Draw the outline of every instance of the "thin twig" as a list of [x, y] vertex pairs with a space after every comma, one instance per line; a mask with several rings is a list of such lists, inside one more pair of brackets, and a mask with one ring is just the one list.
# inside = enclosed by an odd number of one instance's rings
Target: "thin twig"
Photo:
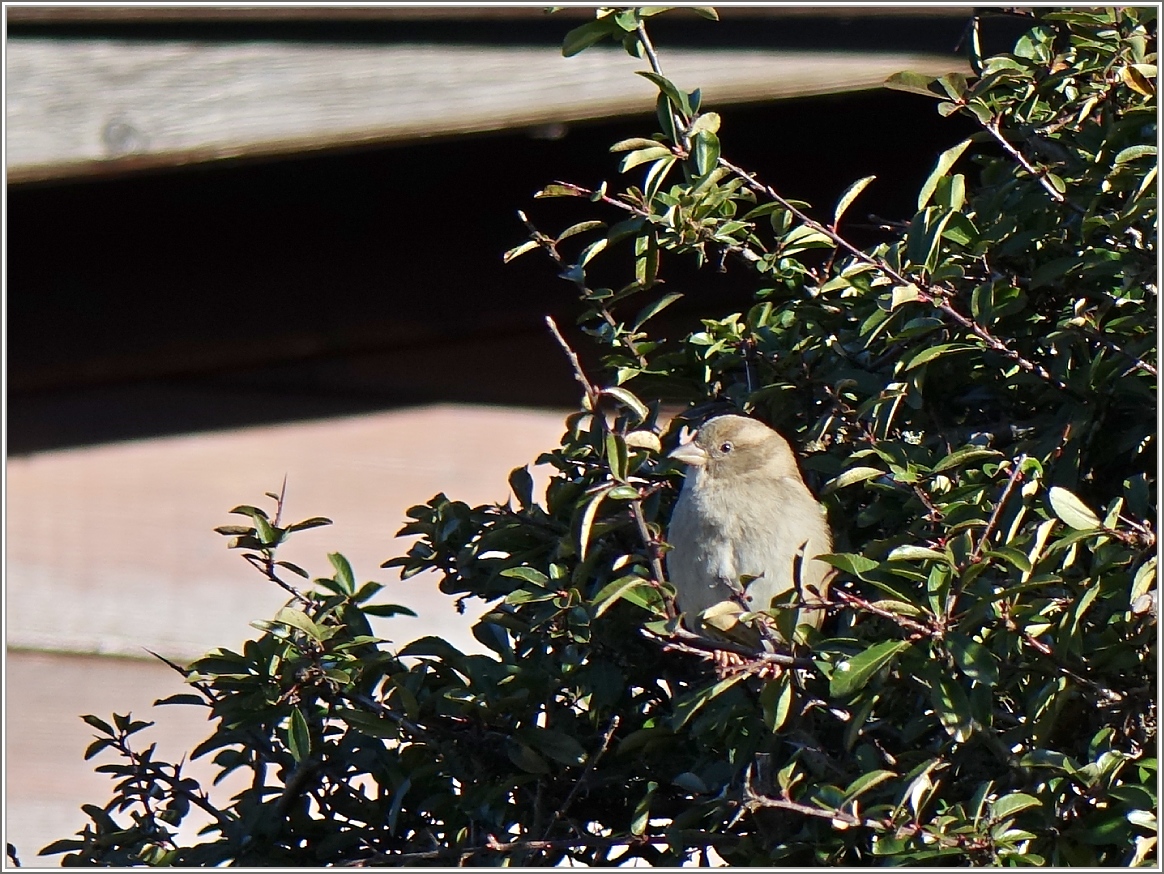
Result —
[[[575, 378], [582, 386], [591, 411], [599, 420], [605, 430], [610, 431], [610, 426], [600, 409], [601, 393], [585, 374], [578, 356], [570, 346], [561, 333], [552, 317], [547, 315], [545, 320], [552, 334], [567, 356], [572, 366]], [[642, 511], [642, 501], [649, 494], [640, 490], [640, 496], [630, 501], [631, 511], [648, 556], [653, 577], [652, 584], [662, 595], [662, 587], [666, 579], [656, 540], [651, 534]], [[675, 612], [670, 599], [664, 597], [664, 603], [668, 618], [674, 618]]]
[[1023, 636], [1027, 644], [1049, 659], [1062, 674], [1110, 703], [1120, 703], [1124, 697], [1117, 692], [1083, 677], [1068, 667], [1053, 649], [1045, 643], [1039, 641], [1028, 632], [1024, 631]]
[[970, 557], [970, 564], [976, 563], [979, 559], [982, 551], [987, 543], [997, 524], [1003, 508], [1016, 484], [1022, 477], [1022, 466], [1028, 457], [1024, 454], [1013, 460], [1014, 468], [994, 509]]
[[1009, 358], [1025, 370], [1038, 376], [1073, 397], [1080, 398], [1080, 393], [1040, 365], [1025, 358], [978, 324], [957, 311], [946, 299], [953, 291], [934, 285], [928, 285], [924, 288], [907, 278], [881, 258], [876, 258], [862, 251], [835, 232], [809, 216], [769, 186], [758, 181], [754, 175], [721, 157], [717, 163], [735, 174], [752, 190], [761, 193], [780, 204], [808, 227], [826, 236], [861, 262], [873, 267], [899, 285], [918, 288], [919, 299], [934, 306], [980, 339], [988, 348]]
[[642, 510], [642, 501], [644, 496], [640, 490], [640, 496], [630, 502], [631, 511], [640, 535], [648, 552], [648, 556], [653, 577], [651, 583], [663, 598], [664, 606], [668, 619], [673, 619], [677, 615], [673, 601], [662, 589], [666, 579], [660, 555], [658, 543], [651, 533]]
[[652, 43], [646, 31], [645, 23], [640, 20], [637, 26], [637, 35], [641, 45], [642, 45], [648, 61], [653, 71], [658, 75], [663, 75], [662, 69]]
[[598, 750], [588, 759], [585, 769], [575, 782], [567, 796], [553, 816], [543, 835], [543, 840], [548, 840], [555, 824], [564, 816], [583, 785], [608, 749], [614, 734], [620, 723], [620, 716], [616, 713], [611, 719], [600, 743]]
[[280, 578], [274, 569], [274, 560], [273, 555], [261, 556], [250, 553], [244, 553], [243, 557], [270, 580], [278, 585], [290, 594], [292, 598], [305, 606], [312, 606], [313, 602], [294, 587]]
[[895, 828], [893, 822], [860, 818], [838, 809], [825, 809], [794, 801], [785, 797], [774, 797], [755, 792], [753, 785], [753, 779], [755, 764], [751, 763], [746, 770], [743, 789], [744, 806], [750, 810], [760, 807], [781, 809], [796, 812], [804, 815], [841, 822], [848, 826], [861, 826], [879, 831], [889, 831]]
[[935, 638], [939, 637], [939, 632], [933, 628], [901, 615], [879, 607], [865, 600], [842, 589], [837, 589], [833, 593], [843, 604], [888, 619], [903, 628], [930, 638]]
[[564, 351], [572, 366], [574, 377], [582, 386], [591, 409], [595, 414], [599, 413], [600, 394], [585, 374], [578, 356], [562, 335], [554, 319], [546, 314], [545, 321], [555, 339]]
[[[571, 267], [557, 250], [557, 244], [554, 239], [544, 234], [533, 225], [524, 212], [519, 211], [518, 215], [530, 234], [530, 239], [538, 244], [562, 272], [563, 279]], [[591, 304], [617, 337], [619, 326], [613, 315], [607, 307], [594, 301], [593, 292], [580, 281], [572, 280], [582, 293], [582, 298]], [[630, 336], [624, 335], [618, 340], [645, 370], [649, 363]], [[564, 187], [572, 187], [580, 191], [586, 191], [576, 186], [568, 186], [563, 183]], [[611, 203], [619, 203], [611, 199]]]
[[1067, 200], [1064, 194], [1055, 189], [1047, 177], [1046, 171], [1041, 171], [1031, 165], [1024, 155], [1009, 142], [1002, 134], [996, 119], [983, 123], [983, 127], [990, 133], [1009, 155], [1015, 159], [1023, 169], [1038, 180], [1041, 185], [1057, 203], [1065, 204], [1078, 213], [1082, 214], [1086, 211]]
[[712, 640], [678, 625], [667, 637], [643, 630], [644, 633], [664, 642], [665, 648], [702, 655], [720, 652], [729, 652], [740, 656], [746, 661], [775, 664], [788, 667], [815, 669], [816, 665], [812, 659], [792, 656], [787, 654], [758, 651], [730, 640]]
[[1137, 367], [1154, 377], [1158, 376], [1157, 368], [1134, 354], [1121, 347], [1113, 341], [1103, 336], [1096, 330], [1079, 329], [1083, 336], [1100, 344], [1112, 351], [1124, 357]]
[[396, 712], [366, 695], [362, 694], [351, 695], [345, 694], [344, 699], [363, 708], [371, 710], [375, 713], [395, 722], [415, 737], [427, 740], [432, 740], [431, 736], [428, 731], [406, 717]]

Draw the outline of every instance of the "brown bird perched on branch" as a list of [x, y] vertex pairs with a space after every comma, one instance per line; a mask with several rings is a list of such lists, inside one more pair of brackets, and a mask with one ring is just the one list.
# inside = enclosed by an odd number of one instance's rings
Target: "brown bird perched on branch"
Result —
[[[672, 548], [667, 557], [667, 567], [679, 608], [697, 628], [699, 614], [721, 602], [742, 601], [751, 612], [769, 609], [773, 598], [793, 589], [798, 575], [804, 602], [819, 603], [826, 597], [831, 566], [812, 557], [832, 551], [831, 537], [825, 514], [801, 478], [792, 449], [781, 435], [757, 420], [735, 415], [723, 415], [707, 420], [692, 439], [688, 434], [670, 456], [689, 466], [666, 536]], [[731, 627], [741, 608], [726, 605], [708, 614], [707, 623], [724, 631]], [[781, 623], [787, 631], [804, 622], [820, 628], [824, 609], [801, 609], [794, 624]]]

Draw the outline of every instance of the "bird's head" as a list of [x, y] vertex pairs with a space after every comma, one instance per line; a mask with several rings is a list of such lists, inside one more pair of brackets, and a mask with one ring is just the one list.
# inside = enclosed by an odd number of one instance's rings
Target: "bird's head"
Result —
[[687, 433], [681, 438], [679, 446], [670, 453], [670, 457], [696, 468], [702, 468], [711, 479], [735, 476], [742, 476], [763, 470], [770, 475], [784, 476], [796, 473], [796, 461], [790, 446], [780, 434], [757, 420], [737, 415], [722, 415], [706, 421], [694, 435]]

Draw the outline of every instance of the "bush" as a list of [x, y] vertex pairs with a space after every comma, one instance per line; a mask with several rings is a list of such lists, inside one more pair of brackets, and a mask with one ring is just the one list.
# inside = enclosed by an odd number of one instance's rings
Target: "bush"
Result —
[[[1155, 10], [1040, 8], [1010, 54], [980, 58], [978, 17], [968, 30], [973, 77], [897, 75], [888, 84], [938, 99], [938, 113], [972, 117], [981, 130], [940, 155], [910, 218], [869, 249], [848, 242], [845, 217], [872, 177], [857, 181], [826, 214], [787, 198], [722, 155], [718, 116], [666, 78], [644, 27], [655, 10], [609, 9], [565, 37], [566, 55], [612, 38], [651, 64], [660, 133], [613, 145], [632, 184], [592, 189], [557, 181], [538, 196], [579, 198], [580, 222], [555, 235], [528, 224], [530, 238], [505, 257], [540, 249], [579, 293], [582, 329], [605, 350], [602, 373], [586, 374], [570, 352], [585, 397], [558, 446], [537, 460], [554, 471], [544, 499], [535, 499], [527, 468], [512, 472], [513, 501], [474, 508], [442, 495], [408, 511], [409, 555], [386, 562], [407, 576], [435, 569], [445, 593], [490, 604], [473, 632], [490, 654], [465, 654], [432, 636], [393, 651], [373, 636], [366, 616], [396, 613], [334, 553], [332, 575], [298, 591], [285, 580], [307, 573], [276, 558], [280, 543], [321, 518], [291, 525], [255, 506], [235, 508], [249, 523], [218, 530], [293, 598], [239, 653], [220, 648], [181, 670], [193, 690], [162, 702], [208, 707], [215, 732], [190, 755], [212, 755], [220, 772], [251, 771], [251, 786], [220, 807], [180, 768], [134, 746], [144, 721], [84, 717], [98, 732], [85, 757], [113, 750], [114, 797], [79, 837], [46, 848], [73, 864], [603, 864], [725, 861], [741, 865], [983, 864], [1146, 865], [1156, 861], [1156, 199]], [[763, 418], [790, 438], [828, 508], [836, 543], [830, 613], [821, 632], [803, 626], [791, 647], [756, 649], [684, 631], [665, 577], [665, 528], [681, 472], [665, 455], [681, 426], [730, 409]], [[757, 301], [747, 312], [715, 315], [682, 339], [652, 335], [651, 319], [676, 299], [660, 278], [681, 260], [751, 275]], [[200, 842], [178, 847], [171, 835], [194, 805], [214, 818]], [[682, 400], [684, 412], [664, 423], [659, 399]], [[598, 265], [626, 282], [598, 288]]]

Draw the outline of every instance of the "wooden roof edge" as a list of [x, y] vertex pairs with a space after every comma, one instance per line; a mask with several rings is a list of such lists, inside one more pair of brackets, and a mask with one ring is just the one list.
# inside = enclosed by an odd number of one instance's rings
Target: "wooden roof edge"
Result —
[[[505, 20], [529, 21], [548, 17], [543, 4], [515, 5], [438, 5], [414, 6], [406, 4], [378, 5], [310, 5], [240, 4], [199, 6], [190, 4], [170, 5], [131, 4], [119, 5], [46, 5], [5, 3], [8, 25], [156, 24], [252, 22], [311, 22]], [[721, 18], [734, 20], [791, 17], [881, 17], [926, 16], [943, 17], [966, 16], [975, 8], [971, 5], [923, 4], [891, 6], [817, 3], [803, 4], [716, 6]], [[572, 6], [563, 8], [555, 17], [580, 19], [591, 18], [593, 6]]]

